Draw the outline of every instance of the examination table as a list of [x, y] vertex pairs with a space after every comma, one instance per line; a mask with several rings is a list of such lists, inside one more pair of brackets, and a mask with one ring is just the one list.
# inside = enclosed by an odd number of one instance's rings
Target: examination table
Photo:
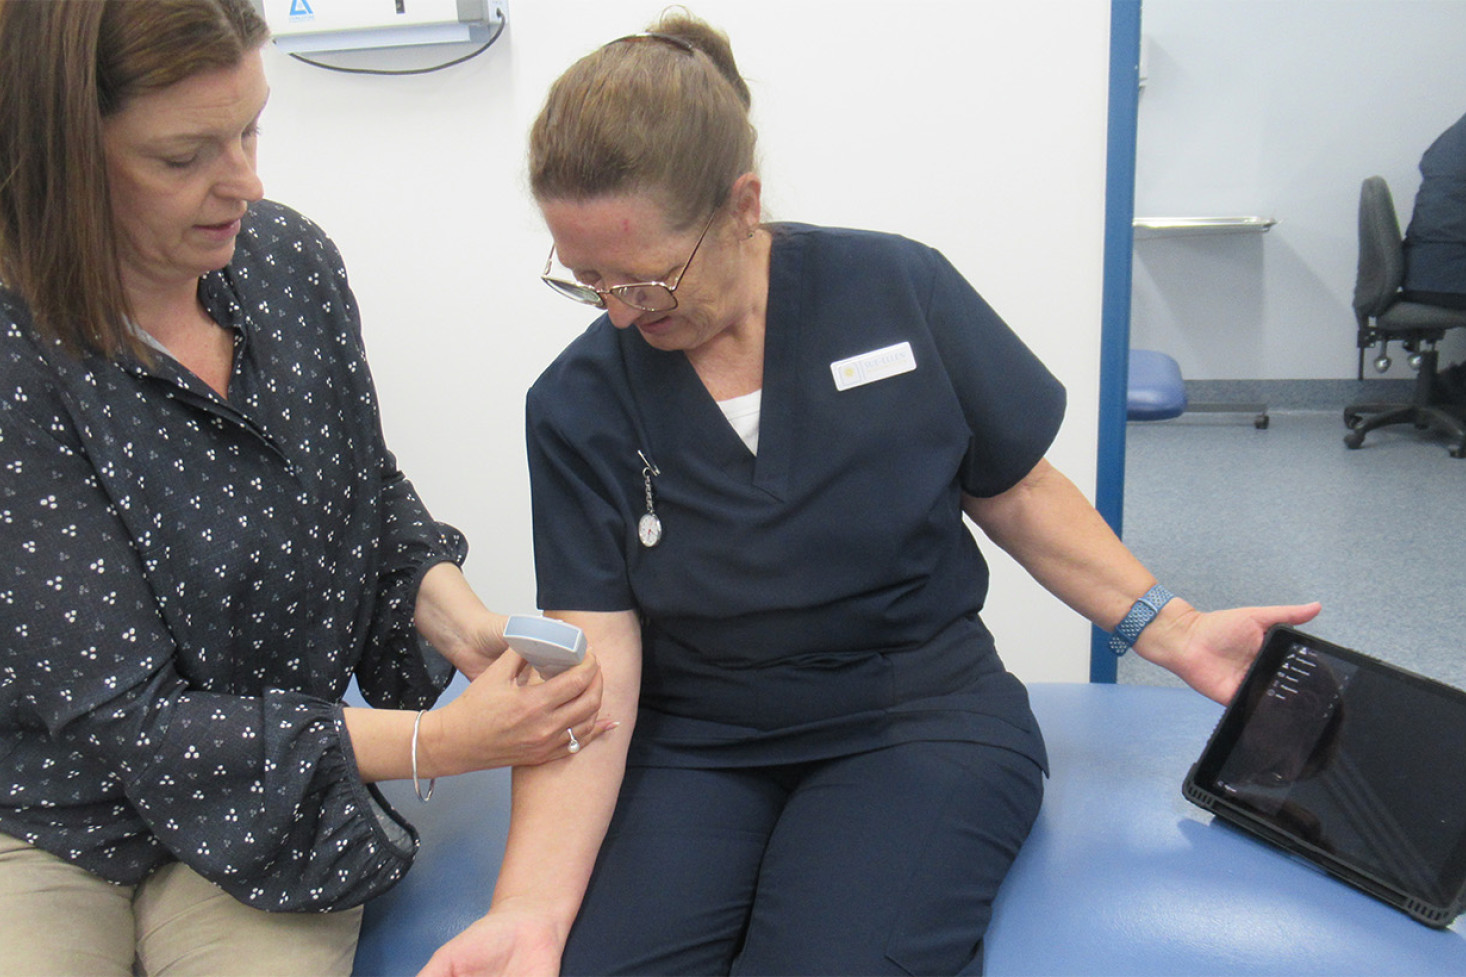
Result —
[[[1187, 690], [1130, 685], [1034, 684], [1029, 690], [1047, 742], [1052, 767], [1042, 812], [997, 901], [985, 949], [987, 975], [1296, 975], [1466, 974], [1466, 925], [1437, 931], [1219, 822], [1183, 799], [1180, 785], [1222, 712], [1220, 707]], [[382, 977], [416, 974], [436, 947], [484, 913], [489, 903], [509, 821], [509, 775], [502, 770], [440, 780], [430, 804], [415, 801], [410, 784], [390, 783], [383, 790], [420, 829], [423, 850], [403, 883], [368, 905], [354, 972]]]

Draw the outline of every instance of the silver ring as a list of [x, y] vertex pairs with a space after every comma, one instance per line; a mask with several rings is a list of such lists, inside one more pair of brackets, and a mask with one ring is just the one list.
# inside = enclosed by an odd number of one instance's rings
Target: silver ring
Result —
[[572, 728], [567, 728], [567, 732], [570, 740], [568, 751], [571, 755], [577, 753], [581, 750], [581, 745], [574, 733]]

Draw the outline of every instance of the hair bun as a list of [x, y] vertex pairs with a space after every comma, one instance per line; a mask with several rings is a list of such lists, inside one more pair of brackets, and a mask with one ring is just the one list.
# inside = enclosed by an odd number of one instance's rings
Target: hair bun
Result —
[[738, 69], [728, 36], [682, 8], [675, 8], [662, 16], [648, 31], [682, 39], [707, 56], [734, 89], [745, 108], [751, 107], [751, 94]]
[[653, 195], [673, 227], [681, 229], [705, 224], [712, 212], [723, 206], [740, 175], [754, 172], [757, 134], [749, 118], [750, 92], [738, 72], [727, 36], [678, 7], [643, 32], [616, 39], [580, 58], [555, 81], [530, 132], [529, 184], [536, 199], [585, 201], [615, 194]]

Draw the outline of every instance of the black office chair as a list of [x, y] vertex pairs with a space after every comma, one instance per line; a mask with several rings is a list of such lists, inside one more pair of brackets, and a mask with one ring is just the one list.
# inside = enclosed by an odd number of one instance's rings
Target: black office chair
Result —
[[1382, 351], [1373, 363], [1381, 373], [1389, 368], [1388, 343], [1397, 341], [1411, 354], [1410, 362], [1417, 372], [1413, 398], [1409, 404], [1359, 403], [1344, 409], [1344, 424], [1350, 429], [1343, 440], [1349, 448], [1361, 448], [1366, 432], [1382, 426], [1403, 423], [1441, 431], [1454, 440], [1449, 449], [1451, 457], [1466, 458], [1466, 414], [1442, 402], [1437, 389], [1438, 352], [1435, 347], [1449, 328], [1466, 327], [1466, 312], [1402, 300], [1400, 290], [1404, 276], [1404, 256], [1398, 220], [1389, 188], [1384, 178], [1375, 175], [1362, 182], [1359, 210], [1359, 261], [1353, 303], [1358, 325], [1359, 379], [1363, 379], [1365, 350], [1379, 343]]

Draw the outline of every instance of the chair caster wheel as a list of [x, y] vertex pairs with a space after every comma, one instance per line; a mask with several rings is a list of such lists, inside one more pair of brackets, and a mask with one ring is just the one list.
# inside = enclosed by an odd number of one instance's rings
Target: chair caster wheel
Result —
[[1352, 430], [1356, 428], [1362, 421], [1362, 416], [1358, 413], [1349, 410], [1345, 410], [1343, 416], [1343, 420], [1346, 427]]
[[1449, 447], [1449, 455], [1454, 458], [1466, 458], [1466, 444], [1459, 444]]
[[1352, 431], [1343, 438], [1344, 442], [1349, 449], [1357, 449], [1362, 446], [1364, 438], [1364, 434], [1357, 431]]
[[1254, 428], [1261, 430], [1265, 430], [1269, 427], [1270, 419], [1268, 414], [1260, 414], [1255, 417], [1254, 422]]

